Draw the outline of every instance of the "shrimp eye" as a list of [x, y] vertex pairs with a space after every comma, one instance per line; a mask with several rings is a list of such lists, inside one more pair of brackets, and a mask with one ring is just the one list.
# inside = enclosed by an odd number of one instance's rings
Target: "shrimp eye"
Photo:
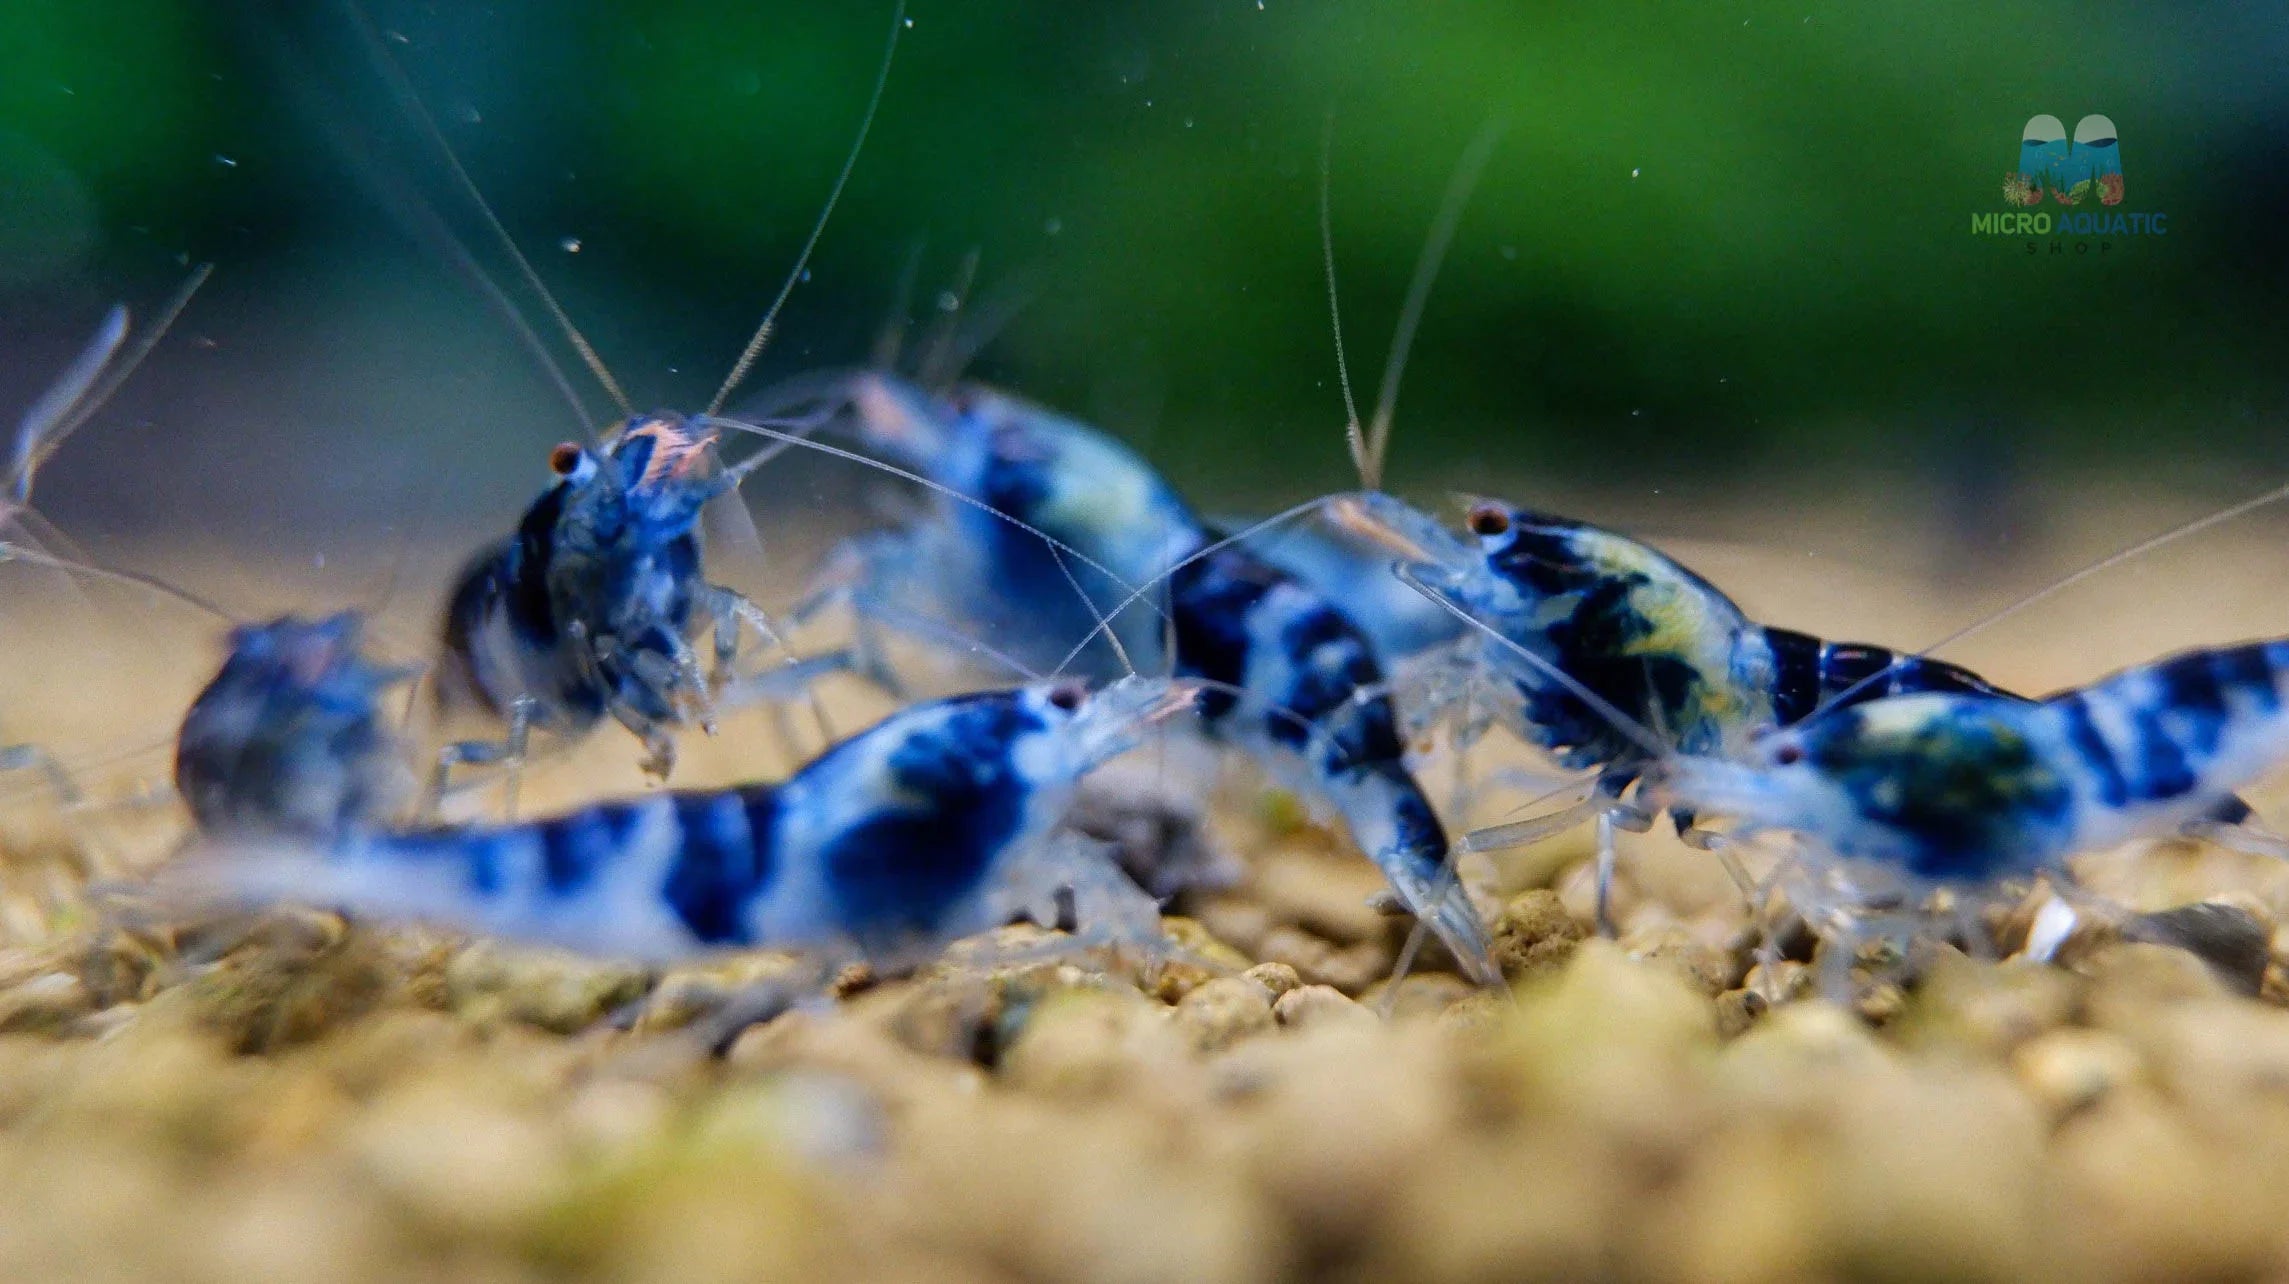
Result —
[[560, 476], [570, 476], [576, 471], [584, 452], [579, 445], [569, 442], [559, 444], [552, 449], [549, 456], [549, 465], [552, 471]]
[[1467, 527], [1473, 533], [1482, 537], [1500, 536], [1510, 529], [1510, 514], [1501, 506], [1489, 502], [1472, 506], [1467, 517]]
[[1773, 751], [1773, 761], [1779, 766], [1792, 766], [1803, 760], [1803, 750], [1799, 746], [1792, 744], [1783, 744]]
[[1052, 688], [1048, 693], [1046, 698], [1051, 705], [1066, 712], [1076, 711], [1081, 705], [1084, 695], [1083, 689], [1079, 685], [1065, 684]]

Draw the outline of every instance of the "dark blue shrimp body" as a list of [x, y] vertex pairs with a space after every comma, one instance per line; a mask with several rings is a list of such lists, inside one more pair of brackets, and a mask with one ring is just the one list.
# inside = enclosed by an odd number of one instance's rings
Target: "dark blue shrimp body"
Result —
[[[1404, 748], [1380, 663], [1368, 636], [1328, 599], [1239, 545], [1227, 545], [1182, 565], [1172, 577], [1168, 609], [1173, 622], [1177, 674], [1207, 680], [1200, 703], [1203, 721], [1219, 737], [1244, 746], [1275, 748], [1302, 764], [1301, 789], [1327, 796], [1344, 816], [1362, 850], [1373, 853], [1402, 891], [1424, 896], [1441, 883], [1448, 844], [1444, 829], [1404, 762]], [[1474, 943], [1479, 925], [1466, 903], [1448, 895], [1425, 918], [1451, 942]]]
[[1046, 684], [916, 705], [835, 746], [781, 785], [655, 794], [522, 824], [349, 834], [305, 862], [238, 862], [228, 875], [244, 894], [305, 897], [385, 916], [426, 918], [603, 953], [666, 959], [718, 946], [853, 947], [874, 960], [901, 961], [956, 937], [997, 925], [1056, 890], [1095, 877], [1091, 870], [1058, 863], [1052, 836], [1081, 774], [1135, 744], [1140, 725], [1182, 706], [1185, 698], [1166, 682], [1136, 682], [1087, 696], [1077, 684]]
[[412, 676], [411, 670], [378, 667], [359, 653], [361, 619], [347, 612], [310, 622], [288, 616], [264, 625], [240, 627], [231, 634], [229, 658], [191, 705], [179, 732], [174, 768], [176, 786], [200, 827], [211, 832], [267, 832], [317, 838], [380, 822], [405, 798], [410, 782], [401, 744], [382, 719], [377, 703], [383, 690]]
[[1647, 545], [1595, 526], [1500, 504], [1479, 504], [1469, 515], [1475, 547], [1385, 495], [1349, 497], [1371, 521], [1399, 536], [1416, 560], [1415, 576], [1505, 639], [1471, 642], [1471, 653], [1501, 677], [1509, 693], [1513, 729], [1572, 769], [1601, 768], [1608, 789], [1618, 794], [1644, 769], [1649, 751], [1572, 688], [1510, 649], [1530, 652], [1683, 754], [1719, 755], [1770, 729], [1795, 723], [1831, 700], [1853, 703], [1922, 690], [2008, 696], [1968, 669], [1860, 643], [1840, 643], [1757, 624], [1713, 584]]
[[1982, 695], [1926, 694], [1888, 698], [1829, 713], [1760, 741], [1745, 763], [1687, 759], [1665, 770], [1665, 793], [1739, 817], [1746, 826], [1801, 831], [1845, 856], [1887, 862], [1921, 878], [1946, 882], [1977, 881], [2055, 866], [2069, 854], [2177, 831], [2235, 804], [2234, 792], [2289, 757], [2289, 642], [2273, 641], [2182, 654], [2034, 702]]
[[678, 415], [661, 413], [629, 419], [601, 451], [560, 445], [550, 461], [561, 479], [531, 504], [512, 538], [484, 553], [464, 571], [452, 594], [443, 627], [446, 662], [442, 691], [448, 700], [471, 697], [502, 716], [523, 700], [534, 725], [578, 735], [609, 714], [645, 739], [662, 774], [673, 755], [667, 732], [705, 692], [690, 640], [701, 624], [711, 589], [702, 576], [697, 525], [702, 507], [731, 484], [708, 466], [712, 436], [699, 435]]
[[[1123, 655], [1133, 668], [1207, 680], [1199, 707], [1206, 732], [1272, 766], [1297, 792], [1329, 802], [1407, 902], [1478, 975], [1490, 977], [1483, 929], [1458, 883], [1442, 876], [1447, 836], [1409, 771], [1373, 643], [1336, 603], [1242, 546], [1208, 549], [1219, 540], [1139, 456], [1091, 429], [991, 390], [966, 389], [941, 402], [881, 376], [868, 376], [853, 395], [866, 441], [994, 512], [948, 503], [944, 522], [892, 537], [871, 556], [876, 583], [896, 578], [895, 564], [932, 566], [922, 581], [905, 580], [913, 614], [956, 619], [1030, 662], [1063, 663], [1075, 639], [1091, 636], [1107, 614]], [[1071, 549], [1044, 564], [1042, 538], [1043, 533]], [[1139, 586], [1164, 584], [1165, 589], [1140, 601], [1129, 600]], [[943, 574], [959, 558], [974, 568], [967, 577]], [[1021, 631], [990, 634], [1014, 615]]]

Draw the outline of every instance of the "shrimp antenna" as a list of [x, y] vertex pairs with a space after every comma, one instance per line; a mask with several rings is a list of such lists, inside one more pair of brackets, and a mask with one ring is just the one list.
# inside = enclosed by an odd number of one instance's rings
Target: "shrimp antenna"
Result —
[[2175, 542], [2289, 498], [2288, 483], [2206, 515], [2188, 521], [2127, 546], [2079, 568], [2005, 606], [1977, 618], [1917, 652], [1900, 654], [1889, 664], [1861, 678], [1820, 703], [1798, 725], [1806, 725], [1835, 709], [1912, 660], [1926, 657], [2004, 621], [2034, 605], [2102, 573], [2146, 555]]
[[912, 301], [927, 244], [918, 237], [909, 247], [901, 266], [894, 290], [894, 303], [877, 335], [869, 357], [869, 368], [886, 371], [894, 370], [902, 354], [906, 335], [912, 324]]
[[71, 575], [110, 581], [148, 590], [233, 625], [243, 622], [240, 618], [205, 597], [152, 575], [61, 558], [14, 541], [0, 540], [0, 561], [18, 561]]
[[44, 437], [68, 417], [76, 405], [85, 397], [128, 334], [129, 314], [123, 305], [112, 306], [85, 349], [45, 393], [28, 408], [21, 419], [15, 450], [8, 475], [7, 491], [14, 506], [28, 504], [38, 460], [45, 452]]
[[634, 406], [598, 354], [550, 290], [483, 195], [407, 77], [389, 53], [364, 11], [353, 2], [347, 4], [358, 31], [392, 94], [413, 119], [426, 139], [441, 153], [458, 188], [476, 208], [495, 241], [505, 250], [520, 274], [621, 414], [633, 416]]
[[1366, 433], [1366, 480], [1369, 489], [1378, 489], [1403, 373], [1432, 289], [1471, 197], [1508, 125], [1499, 118], [1486, 121], [1459, 159], [1416, 265], [1379, 386], [1375, 414]]
[[1323, 260], [1340, 388], [1346, 411], [1346, 439], [1355, 467], [1370, 489], [1378, 489], [1379, 478], [1370, 477], [1371, 471], [1379, 473], [1379, 463], [1371, 470], [1366, 442], [1352, 387], [1341, 320], [1331, 213], [1331, 174], [1336, 113], [1331, 105], [1325, 119], [1320, 160], [1319, 217]]
[[1036, 293], [1034, 272], [1022, 271], [1015, 276], [1005, 277], [991, 288], [983, 302], [970, 309], [967, 321], [954, 327], [938, 355], [938, 367], [929, 373], [942, 384], [949, 384], [962, 376], [982, 349], [992, 342], [1032, 303]]
[[[145, 332], [131, 343], [124, 356], [105, 370], [97, 384], [70, 412], [41, 445], [31, 464], [35, 469], [74, 432], [106, 404], [161, 340], [214, 270], [214, 263], [200, 264], [169, 299]], [[29, 485], [27, 476], [20, 484]]]
[[905, 0], [898, 0], [880, 66], [857, 135], [826, 201], [795, 264], [748, 343], [702, 414], [711, 417], [719, 412], [748, 373], [771, 339], [780, 312], [807, 269], [808, 263], [855, 168], [882, 99], [905, 20]]
[[1403, 374], [1434, 284], [1472, 196], [1508, 124], [1498, 117], [1483, 124], [1457, 162], [1417, 260], [1379, 383], [1374, 416], [1363, 430], [1351, 385], [1339, 309], [1330, 194], [1335, 114], [1331, 108], [1323, 131], [1319, 196], [1320, 232], [1339, 376], [1347, 414], [1346, 439], [1365, 488], [1379, 490]]
[[106, 315], [91, 342], [62, 377], [24, 414], [8, 476], [8, 491], [15, 505], [28, 504], [35, 475], [48, 458], [110, 399], [150, 353], [213, 270], [213, 263], [201, 264], [167, 302], [152, 326], [128, 348], [124, 358], [114, 361], [130, 330], [130, 316], [125, 306], [115, 305]]
[[974, 244], [963, 256], [951, 289], [941, 292], [939, 299], [952, 301], [940, 307], [940, 315], [932, 320], [924, 353], [917, 369], [917, 382], [927, 389], [940, 390], [944, 381], [943, 370], [962, 315], [968, 305], [970, 293], [975, 284], [983, 252]]

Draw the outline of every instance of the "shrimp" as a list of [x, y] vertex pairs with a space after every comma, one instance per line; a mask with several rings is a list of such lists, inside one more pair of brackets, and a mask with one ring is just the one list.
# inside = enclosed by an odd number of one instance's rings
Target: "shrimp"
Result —
[[[1817, 853], [1855, 862], [1914, 890], [1936, 886], [1971, 892], [2000, 880], [2061, 872], [2070, 855], [2181, 832], [2236, 801], [2236, 792], [2289, 760], [2289, 639], [2187, 651], [2031, 702], [1974, 693], [1933, 692], [1889, 697], [1838, 709], [1762, 737], [1745, 752], [1724, 757], [1682, 756], [1659, 765], [1648, 778], [1649, 791], [1669, 805], [1731, 816], [1738, 836], [1783, 831], [1807, 839]], [[1816, 913], [1821, 892], [1791, 890]], [[1866, 889], [1846, 884], [1854, 900], [1871, 899]]]
[[272, 833], [318, 839], [385, 820], [411, 793], [408, 749], [378, 709], [381, 693], [420, 675], [418, 667], [387, 667], [368, 660], [360, 650], [363, 620], [353, 611], [309, 621], [292, 616], [232, 630], [226, 662], [190, 706], [179, 730], [173, 770], [176, 787], [201, 830], [211, 833]]
[[[846, 392], [860, 441], [930, 484], [940, 501], [933, 516], [904, 529], [867, 537], [841, 554], [842, 595], [859, 613], [891, 624], [919, 620], [989, 635], [1017, 664], [1169, 672], [1201, 684], [1200, 725], [1212, 742], [1240, 749], [1302, 795], [1331, 805], [1410, 910], [1439, 935], [1474, 978], [1494, 981], [1483, 925], [1460, 884], [1439, 879], [1448, 847], [1444, 828], [1405, 763], [1398, 723], [1372, 643], [1339, 605], [1204, 524], [1142, 458], [1096, 430], [999, 391], [967, 386], [940, 397], [878, 372], [851, 377]], [[1145, 601], [1146, 586], [1166, 584], [1160, 600]]]
[[178, 874], [193, 888], [237, 902], [307, 901], [381, 918], [422, 920], [601, 953], [662, 961], [717, 948], [769, 947], [841, 952], [885, 966], [911, 965], [950, 940], [1001, 925], [1019, 914], [1054, 923], [1067, 897], [1084, 939], [1116, 944], [1151, 940], [1159, 925], [1154, 903], [1114, 870], [1100, 848], [1059, 829], [1079, 778], [1141, 742], [1146, 729], [1188, 707], [1193, 694], [1183, 683], [1135, 678], [1091, 692], [1078, 682], [1044, 683], [914, 705], [835, 745], [782, 783], [655, 794], [523, 823], [401, 830], [353, 825], [324, 839], [296, 844], [213, 845]]
[[[1615, 827], [1643, 831], [1655, 813], [1624, 798], [1650, 761], [1662, 754], [1724, 755], [1821, 710], [1888, 696], [1930, 691], [2019, 700], [1965, 667], [1868, 643], [1833, 641], [1755, 622], [1718, 587], [1657, 549], [1613, 530], [1492, 500], [1470, 506], [1463, 536], [1379, 488], [1400, 374], [1442, 253], [1497, 130], [1489, 127], [1466, 153], [1425, 246], [1392, 346], [1373, 418], [1362, 428], [1344, 359], [1323, 153], [1320, 228], [1350, 442], [1366, 490], [1325, 499], [1320, 507], [1335, 528], [1382, 552], [1382, 567], [1465, 630], [1459, 638], [1416, 627], [1386, 609], [1385, 634], [1418, 640], [1410, 652], [1386, 658], [1401, 674], [1410, 734], [1460, 714], [1454, 741], [1463, 749], [1493, 721], [1571, 771], [1596, 773], [1586, 798], [1553, 814], [1466, 833], [1455, 846], [1480, 851], [1524, 845], [1587, 822], [1597, 822], [1596, 919], [1609, 933]], [[1749, 880], [1691, 810], [1670, 810], [1681, 837], [1716, 854], [1746, 893]], [[2227, 798], [2202, 823], [2234, 826], [2250, 817], [2246, 804]], [[1623, 734], [1612, 713], [1620, 712], [1651, 740]]]
[[[714, 432], [699, 425], [729, 402], [773, 336], [781, 309], [800, 280], [855, 167], [883, 96], [905, 18], [901, 0], [855, 140], [793, 269], [714, 396], [697, 417], [670, 411], [639, 412], [490, 208], [370, 29], [364, 33], [398, 97], [447, 161], [451, 174], [621, 415], [612, 430], [590, 444], [564, 442], [548, 458], [557, 480], [527, 508], [514, 534], [477, 553], [455, 582], [439, 629], [444, 656], [436, 692], [445, 712], [472, 707], [507, 723], [500, 740], [458, 740], [439, 751], [432, 780], [432, 798], [442, 793], [454, 765], [504, 762], [509, 768], [509, 811], [514, 814], [516, 780], [535, 728], [566, 738], [583, 736], [607, 717], [625, 726], [644, 746], [643, 769], [664, 779], [675, 765], [674, 730], [693, 722], [712, 735], [717, 704], [805, 686], [812, 672], [788, 650], [764, 610], [738, 592], [707, 579], [699, 525], [711, 500], [736, 505], [740, 473], [720, 468]], [[780, 681], [733, 686], [733, 664], [746, 628], [784, 655]], [[583, 420], [583, 404], [534, 338], [532, 346]], [[703, 674], [694, 643], [704, 629], [712, 634], [713, 672]], [[531, 334], [498, 290], [480, 281], [524, 337]]]
[[[528, 509], [515, 536], [481, 553], [463, 572], [451, 593], [442, 628], [444, 658], [438, 692], [448, 707], [476, 699], [511, 722], [503, 743], [460, 742], [441, 750], [434, 784], [441, 790], [451, 765], [521, 758], [532, 726], [577, 737], [609, 714], [645, 743], [645, 770], [664, 778], [675, 763], [671, 729], [692, 715], [712, 734], [714, 695], [727, 678], [745, 623], [776, 644], [779, 638], [762, 611], [742, 595], [705, 579], [697, 527], [703, 506], [736, 488], [736, 479], [708, 466], [713, 437], [693, 432], [682, 415], [662, 413], [630, 419], [601, 449], [566, 442], [551, 453], [551, 469], [561, 478]], [[703, 675], [691, 637], [712, 623], [714, 674]]]

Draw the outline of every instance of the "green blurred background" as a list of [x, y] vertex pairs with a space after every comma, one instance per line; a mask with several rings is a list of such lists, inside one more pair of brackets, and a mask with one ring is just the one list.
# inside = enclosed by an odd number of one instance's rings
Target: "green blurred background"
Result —
[[[1628, 6], [1189, 0], [1123, 5], [915, 0], [877, 128], [761, 378], [865, 359], [917, 247], [922, 318], [976, 249], [980, 298], [1027, 300], [974, 369], [1139, 441], [1183, 484], [1235, 502], [1284, 502], [1348, 483], [1314, 207], [1322, 122], [1336, 110], [1332, 200], [1347, 329], [1364, 400], [1450, 168], [1484, 122], [1510, 126], [1461, 227], [1408, 373], [1391, 473], [1402, 487], [1515, 476], [1526, 496], [1559, 505], [1572, 487], [1755, 501], [1812, 484], [1926, 485], [1976, 525], [2028, 481], [2121, 464], [2201, 482], [2289, 463], [2282, 438], [2289, 29], [2275, 6], [1661, 2]], [[57, 462], [45, 495], [89, 524], [312, 544], [316, 529], [441, 513], [499, 525], [531, 491], [570, 415], [410, 208], [423, 200], [500, 282], [507, 266], [388, 92], [346, 6], [11, 0], [0, 11], [0, 305], [14, 405], [34, 395], [114, 298], [154, 305], [195, 260], [220, 270], [119, 407]], [[546, 0], [480, 6], [374, 0], [364, 12], [489, 199], [640, 402], [704, 402], [798, 250], [857, 123], [891, 13], [887, 5]], [[2067, 238], [2064, 253], [1970, 232], [1972, 214], [1996, 211], [2028, 116], [2106, 113], [2120, 126], [2130, 210], [2167, 213], [2166, 237]]]

